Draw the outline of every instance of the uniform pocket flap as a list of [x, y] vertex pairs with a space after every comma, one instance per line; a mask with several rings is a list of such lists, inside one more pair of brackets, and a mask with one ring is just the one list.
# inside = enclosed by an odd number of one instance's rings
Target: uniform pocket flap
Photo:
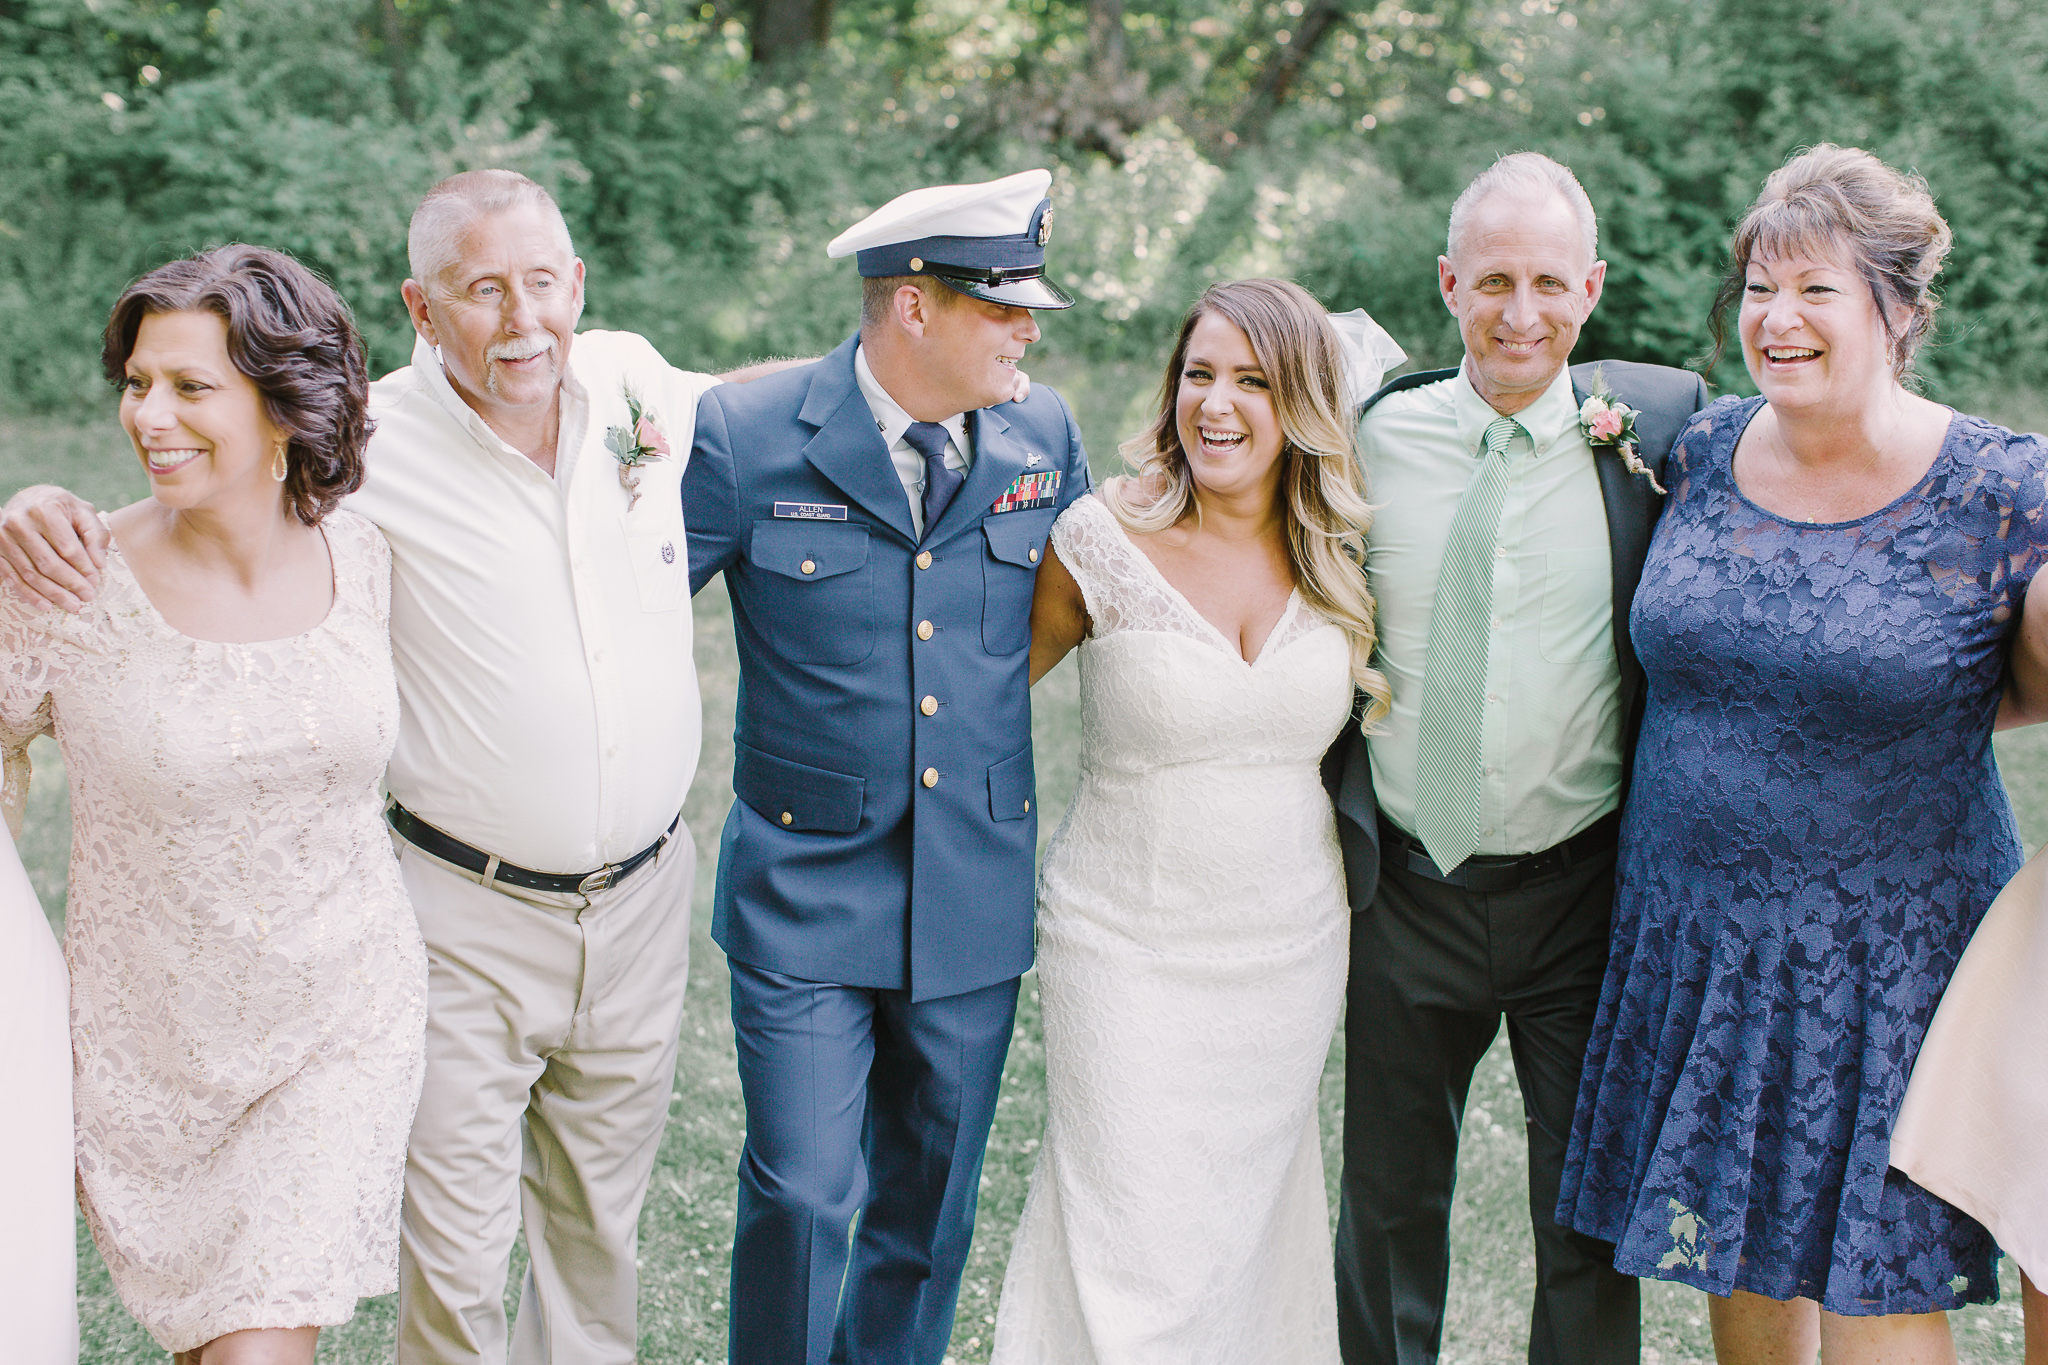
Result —
[[796, 831], [850, 833], [858, 827], [863, 807], [865, 779], [779, 758], [744, 744], [738, 744], [734, 781], [735, 794], [756, 812], [776, 826]]
[[821, 580], [850, 572], [865, 565], [869, 552], [869, 533], [865, 526], [790, 520], [756, 521], [751, 538], [749, 558], [753, 565], [801, 581]]
[[988, 776], [992, 819], [999, 821], [1023, 819], [1029, 815], [1035, 790], [1035, 778], [1032, 749], [1028, 746], [990, 768]]
[[995, 559], [1027, 568], [1034, 568], [1043, 556], [1045, 543], [1054, 515], [1052, 508], [1041, 511], [1003, 513], [987, 517], [982, 523], [990, 553]]

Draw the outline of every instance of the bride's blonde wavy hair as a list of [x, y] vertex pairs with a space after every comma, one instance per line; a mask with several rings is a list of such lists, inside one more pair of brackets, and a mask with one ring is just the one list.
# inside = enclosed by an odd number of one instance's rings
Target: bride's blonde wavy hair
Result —
[[1158, 416], [1146, 430], [1124, 442], [1119, 450], [1137, 477], [1111, 481], [1099, 492], [1103, 502], [1128, 530], [1142, 535], [1165, 530], [1201, 512], [1176, 419], [1176, 400], [1192, 331], [1205, 314], [1219, 314], [1243, 331], [1266, 379], [1283, 436], [1281, 481], [1289, 558], [1303, 600], [1341, 627], [1349, 637], [1352, 680], [1368, 697], [1360, 727], [1367, 730], [1390, 709], [1390, 689], [1384, 675], [1370, 665], [1376, 644], [1375, 605], [1365, 573], [1366, 537], [1373, 515], [1354, 445], [1354, 425], [1340, 342], [1324, 308], [1304, 288], [1283, 279], [1251, 279], [1210, 285], [1186, 315], [1164, 376]]

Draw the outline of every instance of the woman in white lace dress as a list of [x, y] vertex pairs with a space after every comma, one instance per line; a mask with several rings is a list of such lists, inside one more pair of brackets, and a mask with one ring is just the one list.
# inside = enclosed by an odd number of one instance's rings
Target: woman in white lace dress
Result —
[[92, 598], [75, 616], [0, 592], [0, 744], [13, 764], [34, 734], [54, 731], [71, 776], [73, 833], [65, 953], [70, 972], [79, 1201], [123, 1303], [182, 1365], [312, 1360], [318, 1328], [348, 1320], [358, 1297], [394, 1289], [401, 1171], [422, 1065], [426, 961], [380, 817], [376, 785], [395, 737], [398, 709], [388, 638], [389, 550], [370, 524], [333, 506], [359, 483], [369, 419], [362, 348], [344, 304], [310, 272], [275, 252], [232, 245], [165, 266], [129, 286], [109, 321], [103, 360], [153, 496], [107, 518], [114, 542]]
[[1355, 457], [1339, 341], [1321, 306], [1292, 283], [1256, 279], [1211, 287], [1189, 314], [1170, 362], [1158, 421], [1124, 449], [1141, 471], [1075, 503], [1056, 523], [1033, 609], [1033, 679], [1079, 645], [1083, 726], [1079, 791], [1047, 851], [1041, 878], [1038, 969], [1047, 1055], [1049, 1122], [1001, 1296], [993, 1356], [1000, 1365], [1333, 1365], [1338, 1360], [1330, 1234], [1317, 1119], [1317, 1087], [1344, 996], [1349, 918], [1331, 806], [1319, 777], [1319, 760], [1352, 714], [1355, 687], [1382, 711], [1387, 687], [1371, 666], [1373, 608], [1362, 567], [1369, 510]]

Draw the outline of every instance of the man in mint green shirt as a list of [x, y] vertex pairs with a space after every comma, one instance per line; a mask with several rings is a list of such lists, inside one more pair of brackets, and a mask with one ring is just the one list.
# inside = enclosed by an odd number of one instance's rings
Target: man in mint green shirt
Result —
[[[1527, 1116], [1537, 1277], [1530, 1365], [1621, 1364], [1638, 1360], [1637, 1284], [1612, 1270], [1612, 1248], [1557, 1226], [1553, 1214], [1583, 1059], [1606, 963], [1616, 833], [1642, 701], [1642, 675], [1627, 638], [1627, 612], [1661, 498], [1653, 478], [1687, 417], [1707, 402], [1703, 381], [1689, 372], [1622, 362], [1568, 367], [1571, 350], [1605, 283], [1592, 207], [1570, 171], [1539, 154], [1507, 156], [1471, 184], [1454, 206], [1438, 283], [1467, 348], [1460, 368], [1396, 379], [1365, 405], [1359, 443], [1377, 515], [1367, 564], [1378, 603], [1379, 664], [1393, 687], [1393, 711], [1371, 740], [1349, 730], [1327, 762], [1355, 918], [1348, 1006], [1345, 1156], [1337, 1247], [1340, 1335], [1345, 1365], [1425, 1365], [1439, 1353], [1448, 1274], [1448, 1221], [1461, 1119], [1472, 1073], [1506, 1019]], [[1636, 412], [1634, 450], [1592, 441], [1580, 418], [1583, 401], [1603, 384]]]

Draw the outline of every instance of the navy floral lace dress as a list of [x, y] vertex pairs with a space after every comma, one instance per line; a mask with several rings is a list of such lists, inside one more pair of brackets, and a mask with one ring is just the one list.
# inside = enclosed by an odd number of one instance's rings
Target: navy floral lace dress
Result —
[[1887, 1166], [1890, 1134], [1912, 1065], [1940, 996], [1989, 901], [2021, 864], [2021, 848], [1990, 746], [2008, 640], [2048, 543], [2048, 444], [1959, 414], [1925, 479], [1891, 505], [1854, 522], [1815, 526], [1774, 517], [1743, 498], [1731, 478], [1731, 453], [1762, 400], [1723, 398], [1695, 418], [1670, 456], [1670, 489], [1630, 619], [1650, 687], [1624, 826], [1610, 961], [1583, 1077], [1558, 1210], [1559, 1221], [1617, 1245], [1617, 1268], [1725, 1295], [1736, 1287], [1779, 1300], [1804, 1296], [1839, 1314], [1917, 1313], [1996, 1299], [1993, 1244], [1980, 1225]]

